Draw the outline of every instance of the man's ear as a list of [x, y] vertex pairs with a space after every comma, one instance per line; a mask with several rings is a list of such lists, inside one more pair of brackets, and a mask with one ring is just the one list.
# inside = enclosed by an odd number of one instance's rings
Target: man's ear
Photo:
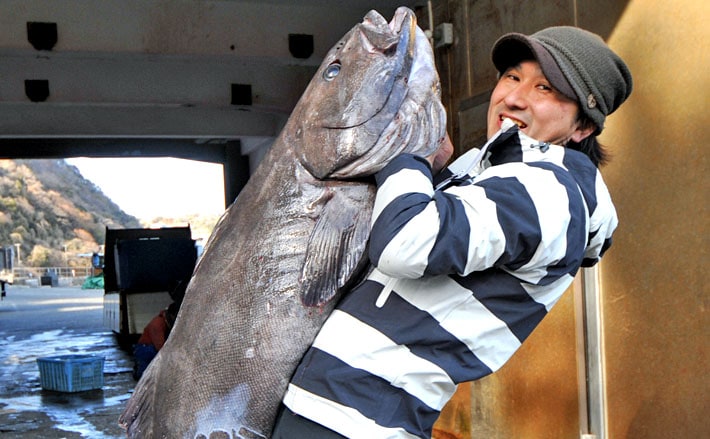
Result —
[[596, 128], [593, 124], [587, 124], [587, 127], [580, 124], [577, 128], [572, 134], [571, 138], [569, 139], [577, 143], [581, 143], [581, 142], [592, 134], [593, 134]]

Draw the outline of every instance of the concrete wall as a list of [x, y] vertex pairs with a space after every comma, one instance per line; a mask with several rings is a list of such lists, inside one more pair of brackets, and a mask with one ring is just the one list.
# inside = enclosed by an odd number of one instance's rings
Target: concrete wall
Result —
[[[557, 306], [516, 355], [501, 371], [476, 383], [463, 385], [440, 417], [435, 438], [572, 438], [588, 432], [599, 438], [656, 438], [703, 437], [710, 431], [708, 361], [708, 283], [704, 275], [708, 246], [708, 169], [705, 139], [709, 133], [708, 99], [710, 94], [710, 34], [706, 22], [710, 14], [710, 3], [692, 0], [574, 1], [453, 0], [434, 2], [435, 23], [454, 23], [454, 46], [436, 50], [452, 136], [459, 153], [478, 143], [485, 134], [485, 111], [496, 76], [489, 57], [491, 44], [505, 31], [529, 33], [549, 25], [578, 25], [600, 34], [627, 62], [635, 79], [635, 89], [629, 101], [609, 119], [600, 139], [612, 152], [612, 162], [602, 170], [614, 198], [621, 221], [613, 246], [599, 268], [601, 325], [599, 368], [602, 386], [586, 407], [584, 324], [581, 320], [581, 283], [566, 293]], [[596, 403], [599, 410], [596, 424], [588, 419]]]

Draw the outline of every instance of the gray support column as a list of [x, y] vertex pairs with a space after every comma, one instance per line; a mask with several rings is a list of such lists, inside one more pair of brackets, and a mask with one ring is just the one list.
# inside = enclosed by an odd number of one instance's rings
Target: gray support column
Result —
[[249, 157], [241, 154], [241, 143], [236, 140], [227, 142], [225, 146], [224, 171], [225, 197], [225, 206], [228, 207], [233, 203], [239, 193], [246, 184], [249, 178], [250, 174]]

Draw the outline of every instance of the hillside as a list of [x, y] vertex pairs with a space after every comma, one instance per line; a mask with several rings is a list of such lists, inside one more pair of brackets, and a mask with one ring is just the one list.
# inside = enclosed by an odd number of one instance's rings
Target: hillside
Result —
[[78, 254], [96, 252], [104, 241], [106, 226], [113, 228], [142, 227], [138, 219], [125, 213], [93, 184], [82, 176], [76, 167], [69, 165], [63, 160], [0, 160], [0, 245], [4, 246], [20, 244], [20, 254], [24, 265], [41, 266], [82, 266], [88, 263], [77, 258]]

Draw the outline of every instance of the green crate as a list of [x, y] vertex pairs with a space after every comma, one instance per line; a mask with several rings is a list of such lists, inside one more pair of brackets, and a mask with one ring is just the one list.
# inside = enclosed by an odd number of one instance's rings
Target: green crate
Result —
[[64, 392], [77, 392], [102, 388], [104, 381], [103, 373], [104, 357], [93, 355], [66, 355], [36, 358], [40, 373], [40, 384], [43, 389]]

